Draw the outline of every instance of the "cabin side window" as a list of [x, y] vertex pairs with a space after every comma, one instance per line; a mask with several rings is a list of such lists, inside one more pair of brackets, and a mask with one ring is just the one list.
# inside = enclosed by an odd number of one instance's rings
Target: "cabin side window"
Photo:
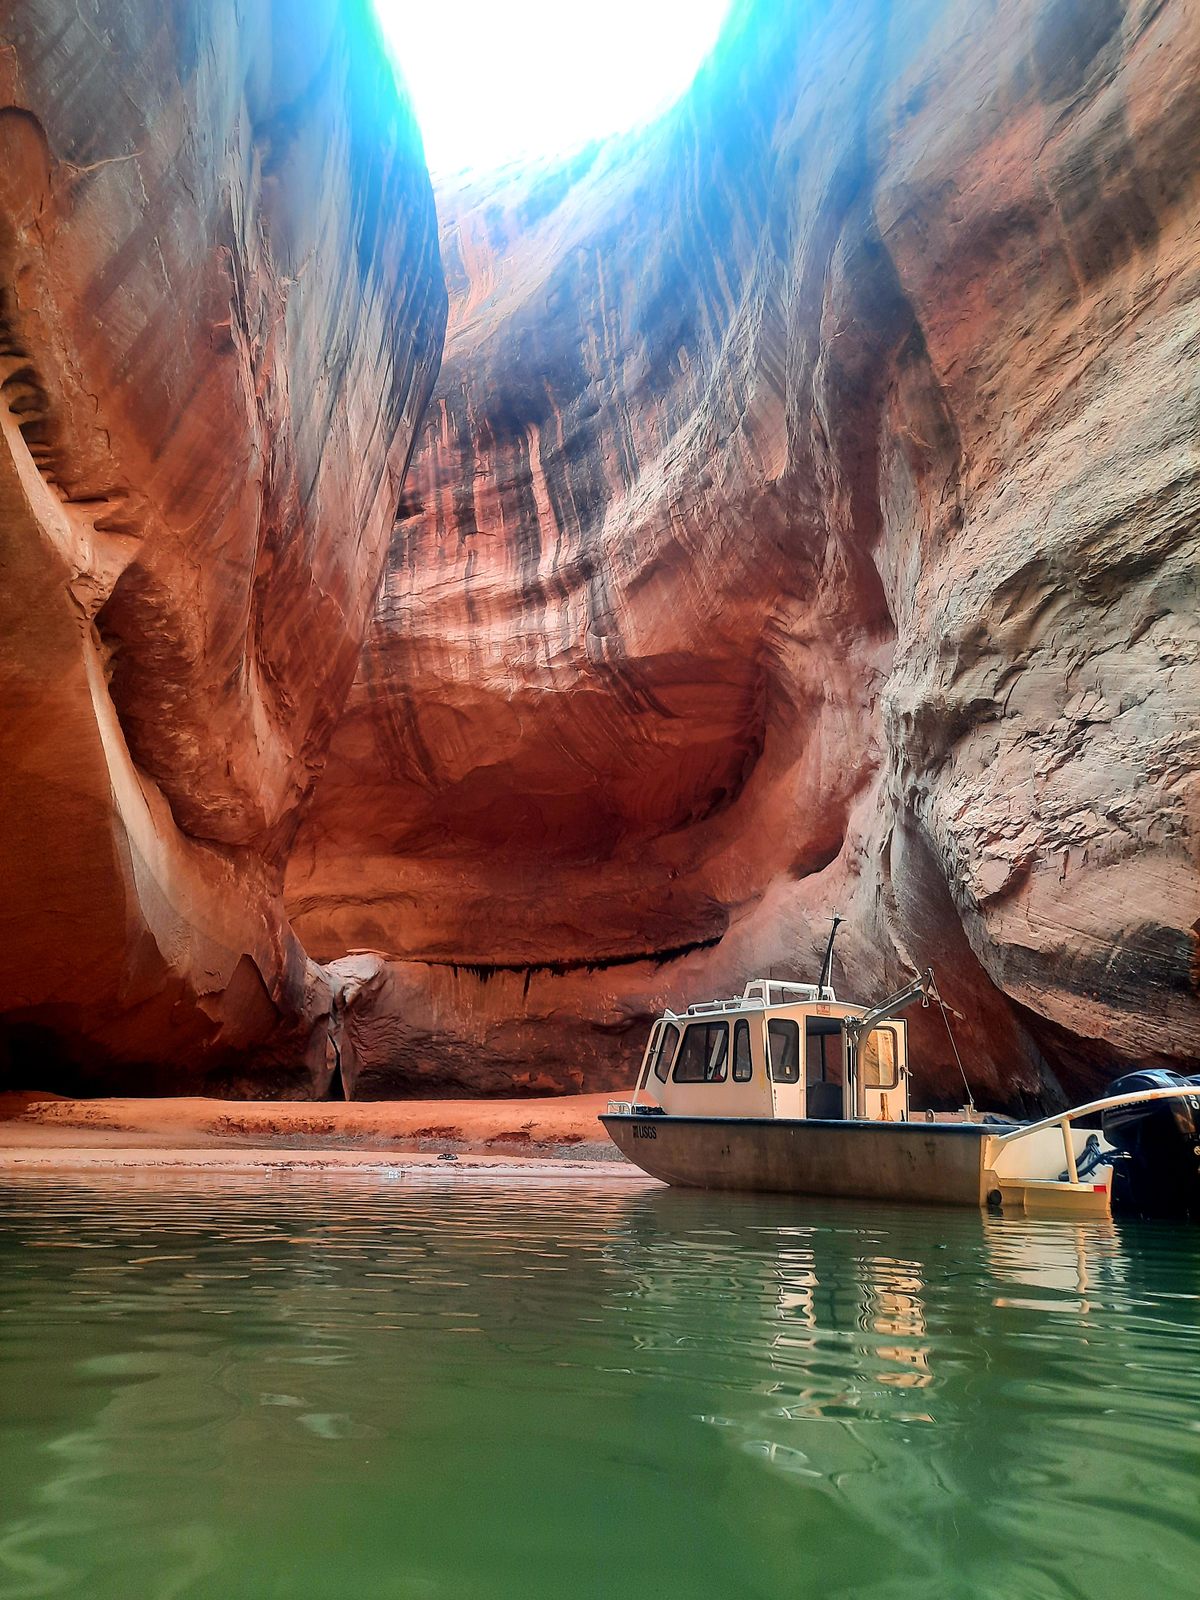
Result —
[[734, 1043], [732, 1077], [735, 1082], [750, 1082], [752, 1075], [752, 1059], [749, 1023], [743, 1019], [736, 1021], [734, 1028]]
[[775, 1018], [768, 1021], [768, 1056], [772, 1081], [782, 1083], [794, 1083], [799, 1080], [800, 1040], [798, 1024], [792, 1019]]
[[889, 1027], [873, 1029], [861, 1046], [859, 1052], [859, 1075], [861, 1083], [868, 1088], [885, 1090], [895, 1088], [899, 1083], [896, 1029]]
[[673, 1024], [667, 1024], [663, 1029], [658, 1045], [653, 1068], [656, 1077], [662, 1082], [666, 1082], [671, 1061], [679, 1036], [679, 1029]]
[[724, 1022], [690, 1024], [685, 1031], [673, 1074], [673, 1081], [680, 1083], [719, 1082], [725, 1080], [728, 1049], [728, 1025]]

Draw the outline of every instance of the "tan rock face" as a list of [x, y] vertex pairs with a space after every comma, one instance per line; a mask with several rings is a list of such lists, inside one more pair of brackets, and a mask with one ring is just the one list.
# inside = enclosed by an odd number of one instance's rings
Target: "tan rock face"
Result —
[[194, 0], [164, 8], [103, 0], [78, 8], [21, 0], [0, 18], [0, 664], [6, 713], [0, 731], [0, 819], [5, 881], [0, 903], [0, 1009], [12, 1068], [26, 1081], [120, 1082], [178, 1088], [196, 1081], [311, 1092], [327, 1080], [328, 976], [308, 960], [282, 914], [282, 869], [354, 671], [378, 586], [403, 473], [439, 357], [446, 305], [433, 205], [417, 132], [375, 37], [366, 0], [255, 0], [237, 9]]
[[[362, 1093], [600, 1087], [627, 1082], [652, 1010], [739, 987], [752, 974], [812, 975], [832, 912], [848, 918], [836, 973], [844, 993], [877, 996], [914, 964], [937, 966], [976, 1093], [1008, 1101], [1095, 1086], [1122, 1061], [1195, 1062], [1200, 1050], [1196, 955], [1197, 531], [1200, 526], [1200, 11], [1192, 0], [1022, 0], [796, 5], [745, 5], [685, 104], [648, 133], [560, 166], [441, 198], [452, 305], [446, 357], [405, 495], [371, 632], [314, 806], [301, 824], [286, 882], [293, 925], [314, 957], [339, 961]], [[939, 1017], [916, 1017], [917, 1097], [954, 1098], [960, 1082]]]

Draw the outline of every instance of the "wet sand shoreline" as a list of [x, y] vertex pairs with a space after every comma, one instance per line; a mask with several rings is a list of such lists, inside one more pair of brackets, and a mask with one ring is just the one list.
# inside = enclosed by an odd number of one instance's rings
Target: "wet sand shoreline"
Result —
[[35, 1093], [0, 1094], [0, 1172], [65, 1172], [82, 1169], [185, 1169], [217, 1172], [386, 1170], [391, 1175], [445, 1177], [456, 1173], [484, 1177], [579, 1177], [647, 1180], [607, 1140], [595, 1119], [610, 1099], [607, 1094], [535, 1100], [358, 1102], [344, 1103], [233, 1101], [188, 1097], [173, 1099], [71, 1099]]

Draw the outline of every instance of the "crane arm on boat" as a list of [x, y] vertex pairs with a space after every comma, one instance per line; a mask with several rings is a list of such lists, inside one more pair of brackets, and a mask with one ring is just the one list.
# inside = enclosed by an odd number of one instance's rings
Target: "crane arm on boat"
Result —
[[918, 1000], [927, 1007], [930, 995], [936, 992], [932, 966], [905, 986], [858, 1018], [846, 1017], [843, 1021], [843, 1029], [856, 1040], [868, 1034], [879, 1023], [897, 1015]]

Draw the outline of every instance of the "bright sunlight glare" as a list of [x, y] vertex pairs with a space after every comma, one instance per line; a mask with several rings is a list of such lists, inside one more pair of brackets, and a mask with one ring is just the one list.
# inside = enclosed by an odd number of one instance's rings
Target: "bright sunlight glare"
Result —
[[577, 0], [466, 0], [432, 5], [411, 0], [374, 0], [379, 21], [413, 98], [431, 171], [438, 175], [461, 170], [488, 171], [515, 161], [570, 154], [594, 139], [639, 125], [670, 105], [686, 90], [716, 39], [731, 0], [605, 0], [601, 6]]

